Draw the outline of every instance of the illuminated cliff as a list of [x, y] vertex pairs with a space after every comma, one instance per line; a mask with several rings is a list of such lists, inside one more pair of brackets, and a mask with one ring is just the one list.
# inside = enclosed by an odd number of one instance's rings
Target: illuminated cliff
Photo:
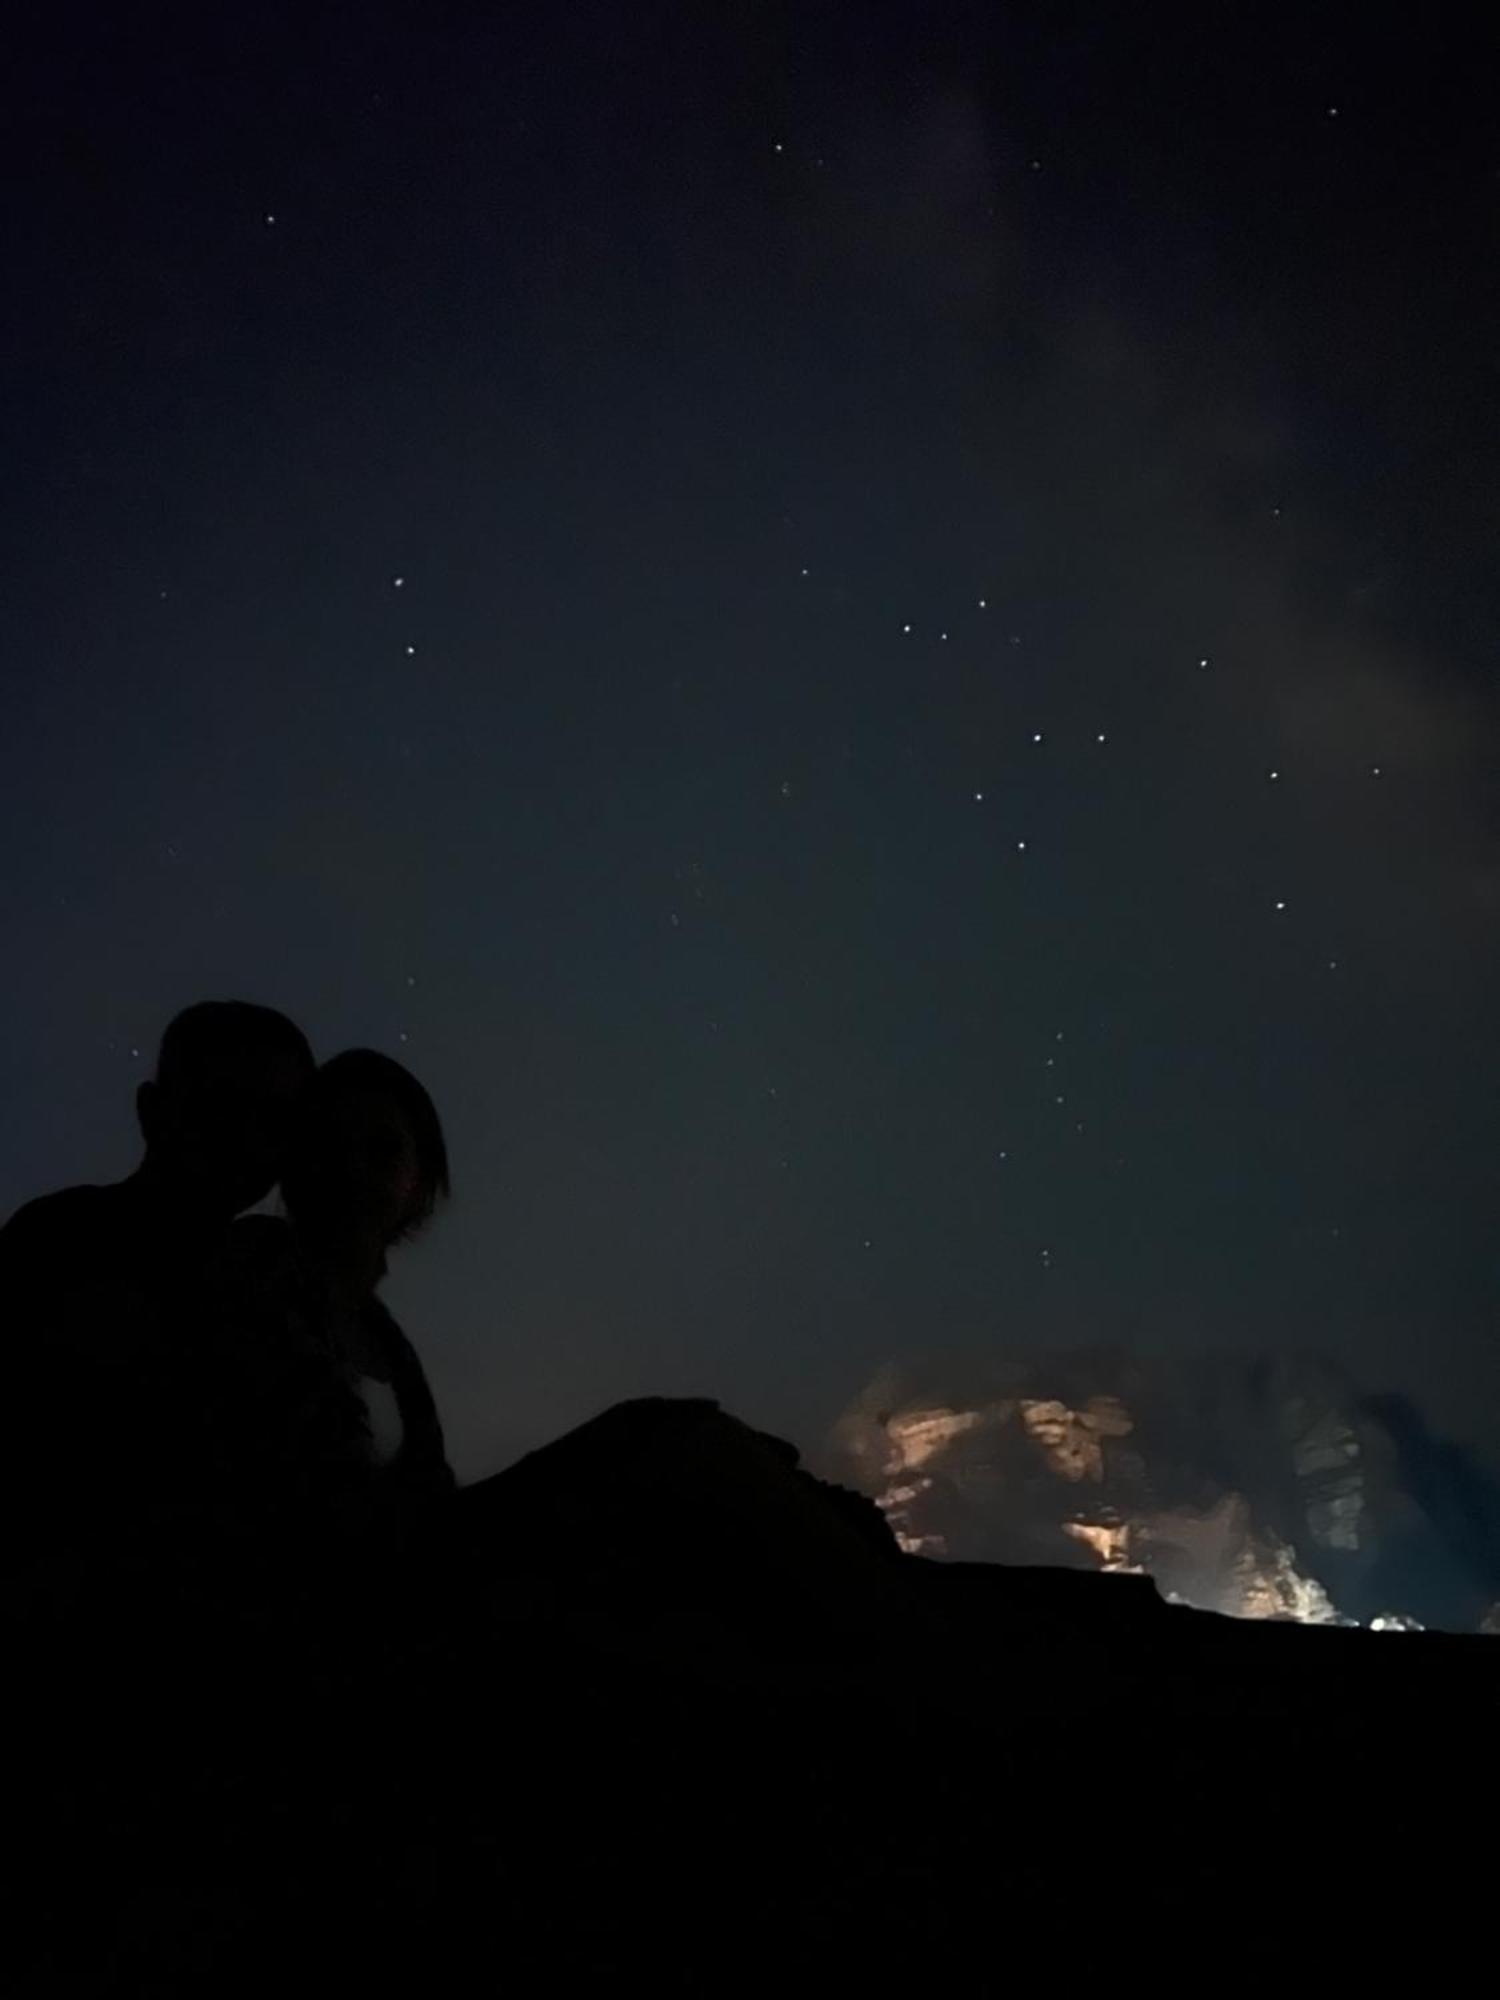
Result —
[[[908, 1552], [940, 1558], [1148, 1572], [1168, 1597], [1239, 1617], [1329, 1623], [1343, 1618], [1393, 1629], [1431, 1619], [1475, 1631], [1492, 1596], [1483, 1553], [1461, 1548], [1417, 1494], [1427, 1491], [1409, 1448], [1335, 1369], [1292, 1361], [1144, 1361], [1106, 1349], [1054, 1359], [883, 1372], [840, 1419], [830, 1449], [838, 1474], [872, 1495]], [[1419, 1584], [1428, 1593], [1419, 1619], [1406, 1599]]]

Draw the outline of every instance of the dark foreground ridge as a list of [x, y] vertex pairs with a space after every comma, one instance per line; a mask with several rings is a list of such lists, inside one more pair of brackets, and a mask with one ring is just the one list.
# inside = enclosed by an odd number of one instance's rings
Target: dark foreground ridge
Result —
[[[774, 1574], [735, 1536], [733, 1500], [668, 1532], [674, 1482], [655, 1483], [640, 1451], [651, 1425], [610, 1413], [611, 1448], [560, 1445], [454, 1500], [453, 1533], [338, 1599], [257, 1614], [221, 1601], [100, 1604], [45, 1647], [32, 1636], [17, 1707], [28, 1840], [19, 1929], [24, 1992], [263, 1992], [290, 1979], [344, 1992], [507, 1991], [851, 1991], [874, 1975], [998, 1992], [1017, 1971], [1064, 1973], [1144, 1924], [1165, 1949], [1294, 1951], [1289, 1925], [1417, 1925], [1475, 1910], [1492, 1866], [1500, 1651], [1486, 1638], [1242, 1623], [1165, 1604], [1149, 1579], [878, 1557], [880, 1584], [836, 1598], [826, 1563]], [[533, 1505], [573, 1449], [590, 1476], [542, 1534]], [[825, 1534], [827, 1490], [806, 1481], [809, 1535]], [[603, 1466], [622, 1472], [613, 1519], [602, 1515]], [[854, 1500], [845, 1527], [851, 1549], [867, 1533]]]
[[[1500, 1651], [1491, 1638], [1245, 1623], [1168, 1606], [1146, 1578], [931, 1560], [902, 1550], [881, 1508], [802, 1469], [795, 1449], [702, 1400], [649, 1399], [614, 1407], [489, 1481], [457, 1489], [418, 1351], [378, 1295], [389, 1261], [449, 1190], [447, 1152], [435, 1106], [410, 1071], [372, 1050], [346, 1050], [318, 1067], [292, 1023], [244, 1003], [210, 1002], [176, 1017], [136, 1105], [146, 1152], [127, 1181], [65, 1190], [28, 1204], [0, 1230], [0, 1317], [7, 1343], [5, 1656], [10, 1700], [7, 1994], [521, 1993], [1008, 1990], [1017, 1975], [1075, 1986], [1090, 1951], [1113, 1964], [1143, 1934], [1158, 1956], [1235, 1971], [1261, 1945], [1281, 1975], [1305, 1969], [1309, 1928], [1346, 1954], [1410, 1917], [1453, 1950], [1459, 1913], [1489, 1911]], [[279, 1184], [284, 1216], [245, 1214]]]

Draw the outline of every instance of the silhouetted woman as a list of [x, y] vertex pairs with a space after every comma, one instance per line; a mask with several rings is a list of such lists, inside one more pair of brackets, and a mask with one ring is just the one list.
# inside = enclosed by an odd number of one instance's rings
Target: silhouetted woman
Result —
[[446, 1145], [433, 1101], [409, 1070], [375, 1051], [354, 1049], [324, 1063], [313, 1082], [282, 1184], [285, 1218], [251, 1217], [236, 1225], [224, 1286], [226, 1339], [242, 1378], [226, 1426], [226, 1470], [238, 1486], [242, 1525], [271, 1530], [271, 1541], [341, 1560], [359, 1546], [403, 1545], [453, 1489], [438, 1414], [418, 1355], [378, 1295], [392, 1249], [421, 1230], [450, 1189]]
[[283, 1180], [283, 1201], [317, 1300], [306, 1330], [333, 1362], [356, 1405], [361, 1458], [369, 1470], [417, 1497], [452, 1488], [437, 1411], [417, 1354], [377, 1294], [391, 1250], [423, 1228], [450, 1190], [446, 1145], [437, 1113], [424, 1087], [398, 1063], [373, 1051], [353, 1049], [321, 1067], [313, 1085], [305, 1124]]

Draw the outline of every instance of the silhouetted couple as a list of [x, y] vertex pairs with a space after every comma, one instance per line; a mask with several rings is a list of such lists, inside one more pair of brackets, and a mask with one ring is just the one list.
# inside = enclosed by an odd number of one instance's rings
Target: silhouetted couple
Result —
[[[119, 1585], [149, 1597], [157, 1584], [275, 1597], [283, 1585], [321, 1602], [371, 1592], [370, 1562], [404, 1554], [462, 1593], [511, 1575], [612, 1631], [716, 1615], [742, 1625], [750, 1606], [773, 1601], [817, 1622], [881, 1604], [895, 1547], [875, 1509], [801, 1472], [794, 1448], [738, 1422], [709, 1401], [650, 1399], [617, 1407], [456, 1500], [437, 1413], [418, 1356], [377, 1295], [392, 1250], [425, 1225], [450, 1189], [445, 1137], [429, 1095], [403, 1066], [370, 1050], [350, 1050], [316, 1067], [304, 1035], [281, 1014], [242, 1002], [207, 1002], [187, 1009], [166, 1029], [154, 1078], [137, 1092], [145, 1159], [116, 1186], [74, 1188], [30, 1203], [0, 1231], [0, 1292], [16, 1443], [9, 1465], [13, 1553], [41, 1595]], [[283, 1216], [243, 1215], [280, 1183]]]
[[[429, 1097], [404, 1067], [372, 1051], [352, 1050], [316, 1069], [305, 1037], [279, 1013], [241, 1003], [207, 1002], [179, 1014], [165, 1033], [155, 1075], [136, 1096], [146, 1155], [134, 1173], [118, 1185], [74, 1188], [27, 1204], [0, 1232], [0, 1316], [5, 1324], [13, 1445], [7, 1465], [14, 1556], [25, 1581], [44, 1596], [201, 1576], [233, 1549], [290, 1560], [336, 1522], [359, 1534], [364, 1513], [378, 1518], [396, 1492], [414, 1504], [452, 1488], [435, 1407], [417, 1356], [376, 1296], [390, 1248], [427, 1220], [449, 1185], [443, 1134]], [[281, 1183], [286, 1216], [235, 1218]]]
[[[311, 1905], [334, 1924], [452, 1811], [443, 1776], [489, 1755], [503, 1773], [514, 1728], [551, 1727], [577, 1781], [628, 1752], [626, 1724], [669, 1705], [673, 1671], [799, 1670], [826, 1644], [868, 1643], [891, 1613], [899, 1558], [876, 1510], [802, 1472], [795, 1451], [700, 1400], [622, 1404], [479, 1486], [456, 1490], [418, 1356], [377, 1296], [391, 1251], [427, 1223], [450, 1188], [445, 1138], [429, 1095], [399, 1063], [358, 1049], [316, 1066], [304, 1036], [277, 1012], [216, 1001], [177, 1016], [136, 1102], [146, 1155], [123, 1183], [70, 1189], [28, 1204], [0, 1232], [0, 1303], [10, 1415], [6, 1461], [12, 1711], [23, 1725], [9, 1780], [29, 1872], [14, 1879], [30, 1927], [20, 1957], [59, 1969], [59, 1990], [153, 1990], [164, 1968], [194, 1963], [195, 1934], [210, 1938], [196, 1990], [217, 1990], [227, 1934], [237, 1961], [262, 1937], [271, 1952]], [[283, 1215], [243, 1214], [280, 1184]]]

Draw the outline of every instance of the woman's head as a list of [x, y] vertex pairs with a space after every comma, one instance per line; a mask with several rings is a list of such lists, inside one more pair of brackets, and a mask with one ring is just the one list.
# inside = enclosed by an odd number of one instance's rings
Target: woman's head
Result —
[[372, 1050], [352, 1049], [333, 1058], [319, 1068], [310, 1090], [298, 1142], [282, 1184], [288, 1214], [299, 1227], [315, 1235], [358, 1236], [387, 1246], [420, 1230], [450, 1189], [446, 1144], [434, 1105], [422, 1085], [401, 1064]]

